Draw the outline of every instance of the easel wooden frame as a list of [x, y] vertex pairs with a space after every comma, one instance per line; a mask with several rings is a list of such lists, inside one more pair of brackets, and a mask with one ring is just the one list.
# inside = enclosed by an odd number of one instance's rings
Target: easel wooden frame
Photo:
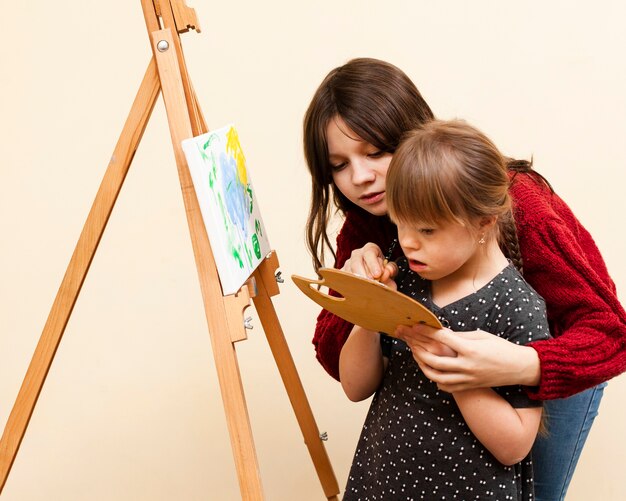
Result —
[[6, 482], [58, 346], [115, 203], [160, 91], [163, 95], [202, 294], [222, 397], [228, 425], [242, 499], [247, 500], [263, 500], [263, 494], [257, 458], [234, 343], [246, 339], [242, 312], [253, 301], [327, 499], [336, 500], [340, 490], [273, 305], [271, 297], [279, 293], [275, 275], [278, 265], [276, 254], [272, 253], [254, 273], [249, 281], [235, 295], [223, 296], [215, 263], [181, 145], [182, 140], [208, 131], [189, 78], [184, 59], [179, 34], [192, 29], [199, 31], [195, 11], [185, 5], [184, 0], [141, 0], [153, 54], [64, 276], [0, 441], [0, 494]]

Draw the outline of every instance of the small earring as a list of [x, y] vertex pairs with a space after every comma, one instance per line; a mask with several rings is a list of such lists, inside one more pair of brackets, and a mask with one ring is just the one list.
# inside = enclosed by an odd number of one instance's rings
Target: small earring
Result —
[[478, 242], [478, 243], [482, 245], [483, 244], [485, 244], [485, 235], [483, 234]]

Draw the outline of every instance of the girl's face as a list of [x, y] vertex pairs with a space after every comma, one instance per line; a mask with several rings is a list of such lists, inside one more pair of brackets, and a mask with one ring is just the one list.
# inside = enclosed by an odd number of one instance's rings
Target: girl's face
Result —
[[409, 268], [425, 279], [433, 281], [446, 277], [462, 279], [466, 274], [474, 274], [481, 255], [478, 251], [481, 245], [476, 231], [458, 222], [445, 222], [435, 225], [423, 225], [418, 222], [409, 224], [403, 223], [397, 223], [399, 242], [409, 262]]
[[341, 117], [336, 116], [329, 123], [327, 127], [327, 137], [329, 161], [333, 168], [332, 177], [337, 188], [354, 204], [377, 216], [385, 215], [387, 211], [385, 196], [385, 183], [387, 171], [392, 157], [390, 153], [382, 152], [372, 145], [363, 140], [347, 126]]

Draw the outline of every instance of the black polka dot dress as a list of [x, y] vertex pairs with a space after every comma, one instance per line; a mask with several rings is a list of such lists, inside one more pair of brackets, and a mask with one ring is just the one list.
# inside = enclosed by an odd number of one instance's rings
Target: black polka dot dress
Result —
[[[389, 350], [388, 368], [380, 387], [373, 399], [359, 440], [344, 495], [343, 501], [366, 500], [370, 501], [417, 500], [533, 500], [531, 456], [514, 466], [504, 466], [493, 457], [472, 434], [451, 395], [440, 391], [420, 370], [406, 344], [398, 339], [386, 338]], [[397, 281], [399, 290], [421, 302], [438, 315], [444, 324], [457, 331], [483, 330], [521, 344], [549, 337], [543, 299], [527, 284], [511, 264], [488, 284], [473, 294], [442, 308], [436, 307], [431, 300], [429, 282], [409, 270], [406, 259], [398, 262], [401, 272]], [[528, 398], [521, 387], [494, 388], [516, 408], [542, 405]]]

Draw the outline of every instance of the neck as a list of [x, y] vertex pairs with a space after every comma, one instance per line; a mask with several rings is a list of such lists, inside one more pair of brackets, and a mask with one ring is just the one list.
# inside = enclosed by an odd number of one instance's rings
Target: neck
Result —
[[432, 282], [431, 289], [433, 302], [441, 307], [456, 301], [475, 292], [487, 284], [508, 265], [508, 261], [495, 240], [491, 239], [479, 247], [472, 257], [453, 273]]

